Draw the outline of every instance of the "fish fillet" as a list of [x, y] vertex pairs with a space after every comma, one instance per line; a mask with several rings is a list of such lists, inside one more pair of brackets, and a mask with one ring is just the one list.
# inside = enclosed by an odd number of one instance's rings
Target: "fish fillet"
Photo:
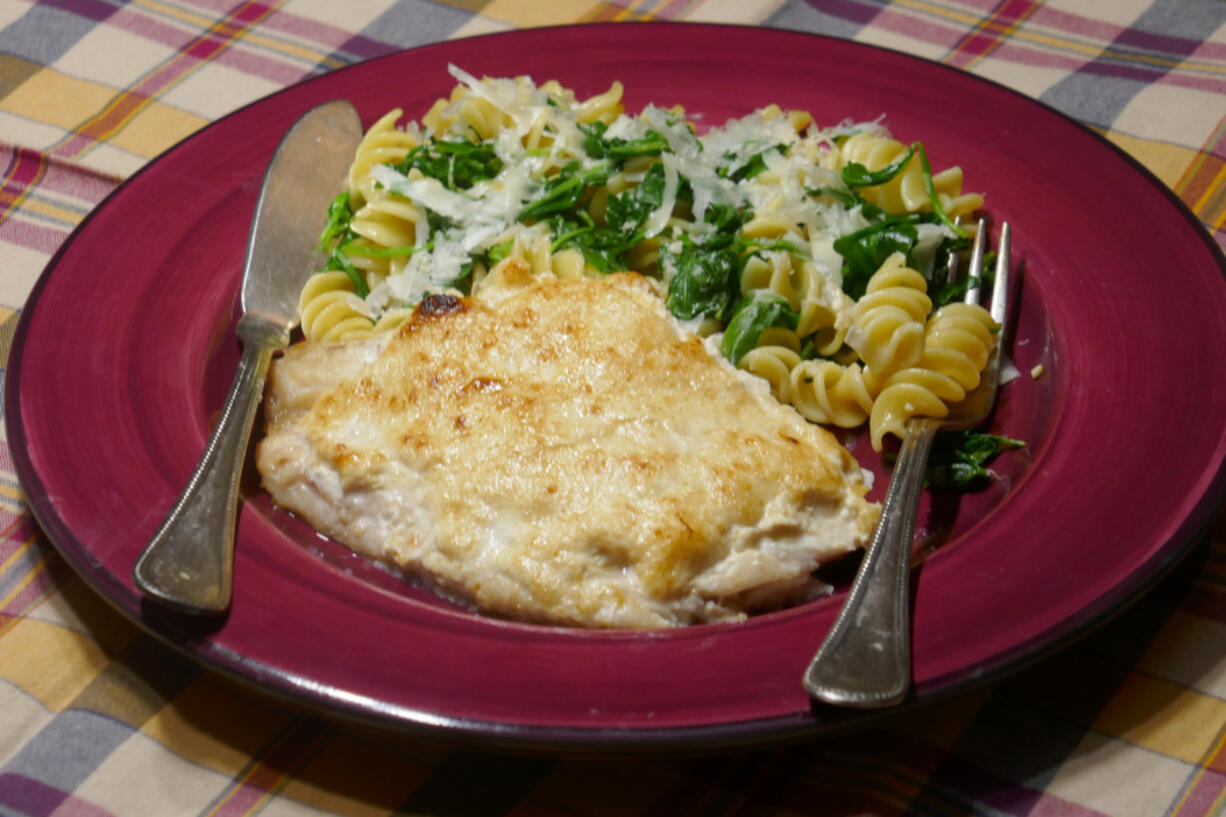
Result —
[[508, 275], [472, 297], [429, 296], [396, 333], [343, 344], [306, 343], [295, 346], [273, 365], [266, 404], [267, 430], [256, 457], [265, 487], [277, 502], [356, 551], [424, 578], [441, 593], [490, 614], [526, 621], [597, 627], [648, 628], [722, 620], [801, 601], [825, 590], [813, 569], [864, 544], [878, 518], [854, 458], [828, 433], [774, 400], [765, 384], [732, 368], [674, 322], [646, 280], [628, 272], [591, 281]]

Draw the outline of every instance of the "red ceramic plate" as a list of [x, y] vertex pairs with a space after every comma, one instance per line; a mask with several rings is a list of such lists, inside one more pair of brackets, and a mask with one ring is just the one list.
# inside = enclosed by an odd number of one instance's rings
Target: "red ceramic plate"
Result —
[[179, 144], [115, 191], [50, 262], [22, 316], [8, 371], [6, 402], [9, 437], [32, 510], [65, 557], [118, 609], [211, 668], [312, 705], [372, 722], [494, 745], [593, 747], [728, 745], [842, 729], [866, 716], [814, 708], [800, 686], [801, 672], [834, 618], [842, 594], [746, 622], [658, 632], [593, 632], [506, 623], [459, 610], [356, 559], [277, 509], [252, 484], [240, 518], [233, 611], [216, 623], [184, 620], [142, 603], [128, 572], [195, 464], [238, 359], [232, 326], [249, 219], [262, 175], [281, 134], [307, 108], [334, 97], [351, 98], [367, 124], [394, 106], [416, 119], [452, 86], [449, 61], [477, 75], [554, 77], [586, 96], [623, 81], [628, 108], [677, 103], [710, 124], [769, 103], [810, 110], [822, 122], [880, 116], [903, 140], [923, 140], [935, 165], [961, 164], [969, 189], [986, 191], [990, 217], [1012, 223], [1021, 286], [1014, 356], [1023, 375], [1003, 392], [994, 428], [1029, 441], [1028, 448], [1000, 459], [1001, 482], [984, 494], [925, 505], [921, 525], [935, 549], [917, 572], [914, 599], [914, 701], [926, 700], [1003, 673], [1076, 635], [1135, 597], [1186, 550], [1220, 503], [1226, 483], [1226, 378], [1220, 377], [1220, 353], [1226, 346], [1226, 287], [1222, 256], [1198, 223], [1157, 181], [1095, 134], [1020, 95], [945, 67], [857, 44], [774, 30], [652, 24], [525, 31], [438, 44], [372, 61], [303, 83], [239, 111]]

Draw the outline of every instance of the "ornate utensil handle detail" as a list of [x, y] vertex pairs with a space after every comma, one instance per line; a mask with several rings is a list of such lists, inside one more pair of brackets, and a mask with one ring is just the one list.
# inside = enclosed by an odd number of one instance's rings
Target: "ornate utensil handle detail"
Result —
[[909, 569], [916, 516], [928, 457], [939, 423], [925, 419], [914, 419], [909, 424], [882, 508], [882, 517], [838, 618], [804, 675], [804, 688], [815, 698], [833, 704], [863, 708], [887, 707], [901, 702], [907, 695], [911, 679], [909, 595]]
[[243, 341], [243, 355], [219, 419], [196, 468], [182, 493], [134, 566], [132, 579], [143, 592], [180, 610], [193, 613], [220, 613], [227, 609], [231, 600], [234, 544], [240, 477], [253, 421], [257, 411], [273, 352], [288, 345], [289, 335], [285, 329], [254, 315], [244, 315], [238, 322], [237, 333]]

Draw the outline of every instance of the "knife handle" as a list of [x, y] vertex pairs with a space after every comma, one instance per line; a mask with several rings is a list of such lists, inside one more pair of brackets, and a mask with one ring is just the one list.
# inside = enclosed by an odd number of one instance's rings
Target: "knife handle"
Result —
[[224, 612], [230, 604], [233, 578], [233, 559], [239, 483], [253, 421], [259, 405], [273, 352], [288, 344], [288, 331], [256, 316], [246, 314], [238, 321], [238, 336], [243, 340], [243, 354], [219, 420], [187, 485], [133, 567], [132, 576], [137, 587], [146, 594], [183, 612], [206, 614]]

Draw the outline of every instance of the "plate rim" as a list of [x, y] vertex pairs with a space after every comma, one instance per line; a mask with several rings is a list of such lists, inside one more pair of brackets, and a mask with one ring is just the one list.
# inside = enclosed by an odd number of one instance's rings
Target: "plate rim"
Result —
[[[123, 605], [82, 556], [90, 551], [61, 520], [41, 489], [44, 485], [30, 455], [20, 401], [28, 329], [41, 295], [69, 248], [120, 192], [209, 131], [276, 96], [358, 66], [402, 58], [406, 54], [432, 48], [446, 48], [455, 41], [439, 41], [403, 49], [298, 81], [238, 108], [168, 147], [115, 187], [79, 223], [49, 259], [21, 307], [5, 372], [5, 424], [14, 470], [25, 492], [27, 509], [53, 546], [89, 587], [138, 628], [200, 665], [244, 686], [328, 714], [421, 737], [510, 749], [674, 750], [699, 747], [716, 748], [804, 738], [850, 730], [991, 683], [1059, 651], [1114, 618], [1170, 573], [1197, 545], [1226, 496], [1226, 459], [1220, 460], [1203, 493], [1167, 540], [1127, 578], [1083, 609], [1081, 619], [1069, 627], [1064, 620], [1016, 648], [975, 677], [942, 683], [946, 675], [932, 683], [936, 690], [891, 710], [850, 712], [824, 724], [802, 713], [697, 726], [638, 728], [540, 726], [442, 716], [350, 693], [245, 657], [209, 641], [199, 641], [183, 629], [151, 616]], [[952, 66], [882, 46], [817, 33], [726, 23], [630, 22], [561, 25], [481, 34], [464, 40], [514, 39], [532, 33], [601, 28], [625, 30], [647, 26], [654, 30], [737, 29], [768, 35], [827, 41], [888, 54], [891, 59], [917, 62], [1003, 91], [1026, 104], [1040, 107], [1089, 136], [1127, 163], [1150, 188], [1158, 190], [1203, 241], [1217, 265], [1219, 275], [1226, 279], [1226, 256], [1199, 219], [1175, 193], [1138, 160], [1098, 132], [1052, 106], [1001, 83]], [[106, 577], [122, 589], [117, 576], [108, 572]], [[367, 703], [355, 706], [355, 697]]]

